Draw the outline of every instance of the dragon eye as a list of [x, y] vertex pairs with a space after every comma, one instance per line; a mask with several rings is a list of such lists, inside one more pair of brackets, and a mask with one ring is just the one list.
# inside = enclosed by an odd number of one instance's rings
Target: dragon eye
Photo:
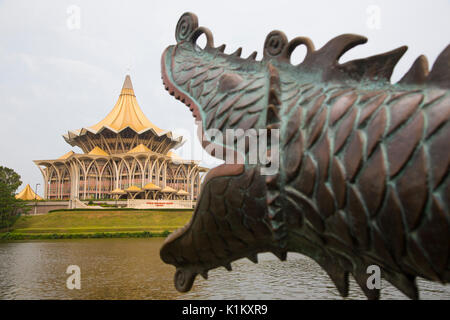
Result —
[[219, 81], [219, 91], [221, 92], [225, 92], [233, 89], [239, 85], [243, 80], [243, 78], [237, 74], [231, 73], [227, 73], [223, 75], [222, 75]]

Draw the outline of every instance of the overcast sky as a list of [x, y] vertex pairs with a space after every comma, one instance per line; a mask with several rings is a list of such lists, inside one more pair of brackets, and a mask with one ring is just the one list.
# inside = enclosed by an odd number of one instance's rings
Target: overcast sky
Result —
[[[11, 167], [22, 176], [24, 184], [42, 183], [41, 173], [31, 160], [55, 159], [71, 150], [82, 151], [67, 144], [61, 135], [71, 130], [92, 125], [101, 120], [113, 107], [118, 97], [125, 76], [129, 69], [139, 104], [150, 120], [161, 128], [181, 134], [194, 144], [187, 143], [176, 152], [185, 158], [202, 159], [202, 152], [193, 135], [194, 121], [188, 108], [164, 91], [160, 77], [160, 56], [165, 47], [175, 43], [174, 32], [177, 21], [183, 12], [190, 11], [198, 15], [200, 24], [213, 31], [216, 46], [226, 42], [228, 54], [243, 46], [243, 57], [258, 49], [259, 59], [265, 37], [270, 31], [276, 29], [284, 31], [290, 40], [296, 36], [308, 36], [318, 49], [333, 37], [343, 33], [355, 33], [369, 37], [369, 42], [352, 50], [343, 56], [341, 61], [377, 54], [406, 44], [410, 48], [395, 69], [392, 81], [400, 79], [418, 55], [425, 54], [431, 64], [450, 41], [450, 0], [416, 1], [363, 1], [359, 0], [257, 1], [174, 1], [85, 1], [69, 0], [41, 1], [0, 0], [0, 165]], [[211, 162], [204, 156], [203, 164], [210, 166]], [[302, 59], [300, 50], [294, 59]]]

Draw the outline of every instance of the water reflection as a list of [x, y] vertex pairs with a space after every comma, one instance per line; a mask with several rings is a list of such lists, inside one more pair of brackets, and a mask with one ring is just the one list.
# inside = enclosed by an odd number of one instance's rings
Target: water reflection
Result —
[[[310, 259], [298, 254], [289, 254], [287, 262], [281, 262], [271, 254], [261, 254], [257, 265], [245, 259], [233, 263], [233, 272], [228, 272], [222, 268], [210, 271], [208, 280], [198, 277], [192, 291], [185, 294], [178, 293], [173, 286], [173, 276], [174, 268], [163, 263], [159, 258], [159, 249], [164, 239], [118, 239], [70, 240], [0, 243], [0, 299], [341, 299], [327, 275]], [[450, 299], [450, 286], [419, 280], [422, 299]], [[65, 285], [67, 277], [66, 268], [70, 265], [78, 265], [81, 269], [81, 290], [68, 290]], [[387, 283], [382, 282], [382, 299], [405, 299], [404, 295]], [[355, 281], [351, 279], [349, 296], [353, 299], [365, 299], [362, 293]]]

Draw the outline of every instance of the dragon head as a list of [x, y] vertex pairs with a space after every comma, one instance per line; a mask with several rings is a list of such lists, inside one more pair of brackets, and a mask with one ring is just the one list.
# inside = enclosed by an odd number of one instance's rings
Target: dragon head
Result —
[[[188, 12], [183, 14], [177, 24], [175, 34], [177, 44], [168, 47], [162, 54], [161, 67], [163, 83], [167, 91], [189, 107], [200, 126], [198, 133], [203, 146], [211, 155], [224, 159], [215, 152], [221, 149], [221, 155], [225, 155], [225, 150], [231, 149], [242, 154], [236, 145], [240, 137], [236, 137], [236, 130], [241, 129], [245, 132], [249, 130], [265, 130], [266, 137], [274, 136], [273, 129], [278, 129], [280, 121], [280, 109], [282, 102], [282, 92], [288, 91], [291, 84], [298, 87], [314, 84], [319, 87], [331, 86], [335, 83], [358, 86], [367, 81], [375, 80], [382, 86], [388, 84], [394, 66], [406, 50], [406, 46], [379, 55], [342, 64], [338, 63], [339, 58], [348, 50], [367, 41], [365, 37], [352, 34], [343, 34], [331, 40], [319, 50], [315, 50], [312, 41], [305, 37], [297, 37], [289, 41], [284, 33], [276, 30], [269, 33], [265, 40], [262, 60], [257, 61], [255, 51], [247, 59], [241, 58], [242, 47], [231, 54], [225, 54], [225, 44], [214, 48], [214, 40], [211, 31], [204, 27], [199, 27], [197, 15]], [[291, 55], [296, 48], [302, 45], [306, 47], [307, 53], [302, 63], [298, 65], [291, 65], [290, 60]], [[202, 49], [196, 42], [203, 34], [206, 38], [206, 46]], [[244, 157], [252, 143], [244, 139]], [[228, 129], [235, 134], [230, 137], [226, 134]], [[215, 139], [218, 132], [222, 140]]]
[[[196, 15], [189, 13], [184, 13], [177, 24], [175, 35], [178, 44], [168, 47], [162, 54], [161, 66], [163, 83], [167, 91], [189, 107], [197, 121], [201, 124], [199, 132], [204, 148], [219, 159], [224, 157], [216, 155], [219, 148], [224, 156], [226, 149], [237, 150], [236, 145], [241, 137], [245, 137], [248, 130], [255, 130], [255, 135], [260, 136], [259, 130], [267, 129], [269, 107], [276, 102], [274, 85], [277, 75], [275, 69], [270, 67], [269, 61], [256, 61], [256, 51], [246, 59], [240, 57], [242, 48], [231, 54], [224, 54], [225, 45], [214, 47], [213, 35], [206, 27], [199, 27]], [[201, 35], [206, 35], [206, 46], [202, 49], [196, 42]], [[244, 139], [246, 145], [244, 153], [248, 151], [249, 141]], [[234, 135], [239, 129], [243, 133], [238, 136]], [[216, 132], [220, 134], [222, 141], [218, 141]], [[230, 137], [227, 130], [234, 132]]]

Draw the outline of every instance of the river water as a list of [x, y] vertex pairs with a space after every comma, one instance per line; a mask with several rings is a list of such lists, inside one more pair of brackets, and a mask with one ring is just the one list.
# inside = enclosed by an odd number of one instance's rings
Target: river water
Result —
[[[198, 276], [191, 292], [183, 294], [179, 293], [174, 289], [173, 282], [174, 267], [164, 264], [159, 257], [159, 250], [164, 240], [160, 238], [149, 239], [90, 239], [18, 242], [0, 242], [0, 299], [341, 299], [333, 285], [323, 270], [312, 260], [299, 254], [289, 253], [287, 261], [282, 262], [270, 253], [260, 254], [258, 265], [244, 259], [232, 263], [233, 271], [229, 272], [222, 268], [209, 271], [209, 281]], [[422, 299], [450, 299], [450, 285], [446, 286], [418, 279]], [[69, 265], [78, 265], [81, 271], [81, 290], [69, 290], [66, 286], [67, 277], [66, 270]], [[388, 283], [383, 281], [381, 299], [405, 299], [406, 297]], [[352, 278], [350, 288], [350, 299], [364, 299], [364, 295]]]

